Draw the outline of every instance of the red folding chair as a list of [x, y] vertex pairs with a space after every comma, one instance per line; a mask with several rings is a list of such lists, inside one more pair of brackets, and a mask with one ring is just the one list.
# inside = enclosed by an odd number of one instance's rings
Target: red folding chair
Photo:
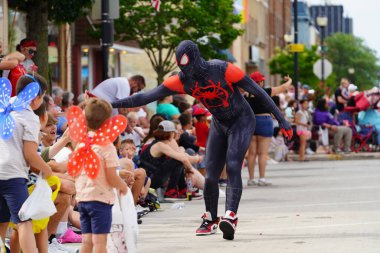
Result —
[[369, 142], [372, 136], [374, 126], [370, 125], [359, 125], [360, 129], [358, 132], [355, 124], [351, 123], [350, 123], [353, 134], [352, 139], [352, 145], [351, 150], [355, 152], [364, 151], [371, 152], [372, 148], [369, 146]]
[[[363, 150], [364, 151], [371, 152], [372, 150], [370, 146], [369, 147], [369, 142], [371, 139], [372, 135], [374, 131], [374, 126], [372, 125], [356, 125], [354, 120], [354, 116], [352, 112], [350, 111], [344, 111], [340, 113], [339, 113], [337, 117], [339, 122], [350, 127], [352, 130], [353, 135], [352, 136], [352, 141], [351, 150], [356, 153]], [[360, 130], [358, 132], [357, 127], [358, 126]]]

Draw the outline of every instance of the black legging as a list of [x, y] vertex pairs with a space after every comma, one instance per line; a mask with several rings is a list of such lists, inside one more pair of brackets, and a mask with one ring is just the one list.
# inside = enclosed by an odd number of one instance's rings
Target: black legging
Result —
[[227, 169], [228, 181], [226, 191], [226, 201], [225, 210], [237, 212], [242, 192], [242, 183], [241, 172], [243, 160], [250, 143], [250, 137], [253, 133], [255, 128], [255, 117], [251, 110], [243, 113], [232, 122], [221, 123], [214, 119], [213, 120], [211, 126], [207, 144], [207, 150], [209, 151], [206, 156], [206, 173], [204, 195], [206, 210], [210, 212], [213, 219], [217, 219], [217, 214], [219, 191], [218, 180], [225, 164]]
[[155, 189], [162, 187], [167, 180], [169, 179], [168, 189], [175, 189], [178, 187], [180, 189], [186, 188], [186, 185], [184, 171], [182, 163], [176, 160], [172, 159], [169, 159], [156, 168], [151, 177], [151, 187]]

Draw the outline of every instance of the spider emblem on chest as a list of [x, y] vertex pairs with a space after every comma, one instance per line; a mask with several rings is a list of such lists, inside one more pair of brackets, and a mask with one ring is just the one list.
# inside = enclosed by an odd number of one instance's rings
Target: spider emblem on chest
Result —
[[[216, 83], [211, 80], [208, 80], [209, 85], [199, 87], [199, 82], [196, 82], [194, 88], [190, 88], [191, 94], [192, 96], [198, 100], [208, 108], [226, 107], [230, 106], [228, 101], [230, 95], [228, 91], [224, 88], [222, 86], [221, 82]], [[228, 85], [232, 92], [235, 92], [230, 84]]]

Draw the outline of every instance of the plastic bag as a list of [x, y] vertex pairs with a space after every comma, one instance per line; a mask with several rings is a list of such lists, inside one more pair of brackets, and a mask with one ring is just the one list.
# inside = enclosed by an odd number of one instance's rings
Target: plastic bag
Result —
[[[55, 189], [52, 194], [52, 199], [53, 203], [55, 201], [57, 196], [60, 189], [61, 184], [60, 179], [56, 176], [51, 176], [46, 179], [50, 187], [55, 186]], [[47, 227], [50, 217], [49, 217], [37, 220], [32, 220], [32, 225], [34, 234], [37, 234]], [[34, 191], [35, 185], [33, 185], [28, 188], [29, 195]], [[10, 222], [8, 227], [14, 228], [16, 227], [14, 223]]]
[[320, 125], [319, 129], [320, 141], [323, 147], [324, 146], [329, 146], [329, 133], [327, 128], [322, 128]]
[[136, 252], [137, 237], [138, 233], [137, 216], [136, 210], [134, 204], [133, 198], [130, 188], [125, 196], [121, 196], [115, 192], [116, 197], [115, 202], [112, 209], [112, 224], [110, 233], [107, 240], [107, 248], [109, 253], [132, 253]]
[[52, 200], [52, 191], [49, 185], [46, 180], [39, 176], [36, 183], [33, 191], [24, 203], [21, 208], [18, 214], [21, 221], [25, 221], [30, 219], [34, 220], [38, 220], [49, 217], [57, 212], [56, 208]]
[[[51, 198], [53, 202], [56, 200], [58, 193], [60, 190], [61, 183], [59, 178], [56, 176], [51, 176], [47, 178], [47, 182], [50, 187], [55, 186], [55, 190], [53, 191], [52, 196]], [[42, 219], [36, 220], [32, 220], [33, 232], [36, 234], [40, 233], [42, 230], [46, 228], [50, 219], [50, 217], [47, 217]], [[35, 187], [34, 186], [30, 186], [28, 189], [30, 195], [32, 193]]]
[[129, 253], [133, 253], [136, 252], [137, 248], [138, 225], [137, 220], [137, 213], [135, 208], [133, 196], [131, 190], [129, 189], [127, 194], [123, 196], [121, 196], [120, 200], [121, 200], [120, 204], [123, 215], [124, 225], [124, 234], [126, 238], [126, 242], [128, 251]]

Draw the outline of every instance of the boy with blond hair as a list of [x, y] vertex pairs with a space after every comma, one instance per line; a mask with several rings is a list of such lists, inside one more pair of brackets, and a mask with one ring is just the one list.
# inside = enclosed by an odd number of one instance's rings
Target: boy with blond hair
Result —
[[[127, 186], [117, 174], [116, 168], [120, 166], [116, 149], [112, 143], [103, 146], [93, 145], [92, 150], [100, 157], [100, 170], [98, 176], [94, 179], [90, 179], [84, 172], [74, 180], [77, 192], [76, 199], [78, 203], [78, 207], [80, 214], [80, 218], [82, 234], [82, 240], [81, 253], [102, 253], [107, 252], [106, 246], [107, 244], [107, 235], [110, 231], [112, 220], [112, 205], [114, 204], [115, 196], [113, 189], [114, 188], [121, 192], [121, 194], [126, 194], [128, 190]], [[112, 109], [110, 104], [104, 100], [97, 98], [90, 98], [86, 105], [84, 112], [89, 134], [98, 130], [106, 120], [110, 118], [112, 114]]]
[[140, 195], [144, 200], [148, 192], [151, 182], [150, 178], [146, 176], [146, 171], [143, 169], [138, 167], [132, 160], [135, 155], [136, 147], [133, 140], [127, 139], [122, 141], [119, 151], [121, 157], [120, 162], [122, 170], [120, 170], [120, 176], [126, 180], [130, 180], [130, 175], [133, 174], [133, 185], [131, 189], [133, 196], [135, 205], [137, 205]]

